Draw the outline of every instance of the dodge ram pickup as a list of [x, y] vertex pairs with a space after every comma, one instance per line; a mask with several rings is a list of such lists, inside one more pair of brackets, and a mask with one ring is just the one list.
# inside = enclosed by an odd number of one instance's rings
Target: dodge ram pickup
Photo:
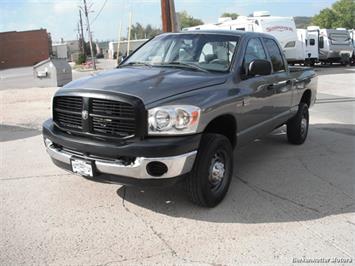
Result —
[[121, 62], [118, 68], [71, 82], [56, 92], [52, 101], [52, 118], [43, 123], [43, 136], [46, 149], [53, 162], [60, 167], [90, 179], [136, 186], [159, 185], [172, 185], [183, 180], [186, 185], [186, 190], [192, 201], [203, 206], [212, 207], [221, 202], [228, 190], [233, 174], [233, 149], [261, 137], [286, 123], [288, 141], [293, 144], [302, 144], [307, 137], [309, 121], [308, 108], [315, 103], [317, 82], [316, 73], [311, 68], [289, 67], [277, 40], [266, 34], [237, 31], [192, 31], [190, 32], [161, 34], [148, 41]]

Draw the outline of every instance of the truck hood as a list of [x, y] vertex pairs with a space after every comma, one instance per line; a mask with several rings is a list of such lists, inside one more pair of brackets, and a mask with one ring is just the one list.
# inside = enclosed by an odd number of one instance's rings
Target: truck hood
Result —
[[140, 98], [146, 105], [156, 101], [189, 91], [205, 87], [225, 83], [227, 74], [214, 74], [175, 68], [151, 67], [132, 67], [119, 68], [114, 70], [101, 72], [93, 76], [88, 77], [71, 82], [58, 91], [62, 93], [68, 90], [74, 89], [78, 91], [82, 90], [86, 92], [91, 91], [109, 91], [134, 96]]

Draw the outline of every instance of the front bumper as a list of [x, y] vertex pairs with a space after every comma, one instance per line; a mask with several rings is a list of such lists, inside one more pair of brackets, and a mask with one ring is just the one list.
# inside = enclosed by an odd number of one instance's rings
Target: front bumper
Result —
[[[149, 180], [156, 184], [164, 184], [163, 180], [167, 181], [182, 176], [191, 171], [195, 160], [200, 140], [201, 135], [196, 135], [181, 137], [157, 138], [142, 140], [135, 143], [124, 145], [118, 143], [88, 139], [88, 138], [70, 135], [56, 128], [50, 119], [43, 124], [43, 136], [45, 140], [46, 148], [48, 154], [56, 165], [67, 170], [71, 171], [71, 158], [77, 158], [91, 161], [95, 169], [95, 173], [94, 178], [100, 180], [106, 180], [126, 184], [149, 184]], [[166, 171], [160, 175], [152, 174], [147, 167], [149, 164], [158, 162], [166, 165]], [[122, 161], [121, 157], [130, 157], [131, 161], [129, 163]]]
[[[191, 171], [197, 152], [195, 151], [184, 154], [178, 156], [154, 158], [137, 157], [134, 162], [128, 165], [123, 164], [118, 160], [114, 161], [112, 160], [96, 159], [86, 156], [78, 156], [77, 154], [68, 152], [68, 151], [57, 148], [53, 144], [46, 147], [48, 155], [55, 160], [70, 166], [72, 157], [80, 158], [87, 160], [94, 161], [95, 169], [100, 174], [105, 174], [123, 176], [138, 179], [159, 179], [176, 177], [187, 173]], [[155, 162], [161, 162], [167, 166], [167, 172], [160, 176], [153, 176], [147, 172], [147, 164]]]

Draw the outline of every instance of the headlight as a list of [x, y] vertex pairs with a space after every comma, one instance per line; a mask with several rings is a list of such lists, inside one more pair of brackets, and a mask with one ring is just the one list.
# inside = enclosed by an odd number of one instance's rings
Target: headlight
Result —
[[292, 41], [288, 42], [285, 46], [285, 48], [288, 48], [295, 47], [296, 42], [295, 41]]
[[199, 121], [200, 115], [200, 108], [195, 106], [187, 105], [171, 105], [167, 106], [164, 106], [151, 109], [148, 112], [148, 135], [171, 135], [188, 134], [195, 133], [197, 129]]

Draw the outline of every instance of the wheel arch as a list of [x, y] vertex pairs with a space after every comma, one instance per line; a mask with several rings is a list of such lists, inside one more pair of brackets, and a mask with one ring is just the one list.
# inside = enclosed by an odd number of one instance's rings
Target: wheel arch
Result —
[[231, 114], [224, 114], [216, 117], [209, 122], [205, 128], [203, 132], [204, 133], [212, 133], [224, 135], [230, 141], [233, 148], [237, 145], [237, 122], [235, 117]]
[[310, 107], [312, 95], [312, 93], [310, 89], [306, 89], [308, 90], [304, 91], [300, 101], [300, 103], [305, 103], [309, 106], [307, 107]]

